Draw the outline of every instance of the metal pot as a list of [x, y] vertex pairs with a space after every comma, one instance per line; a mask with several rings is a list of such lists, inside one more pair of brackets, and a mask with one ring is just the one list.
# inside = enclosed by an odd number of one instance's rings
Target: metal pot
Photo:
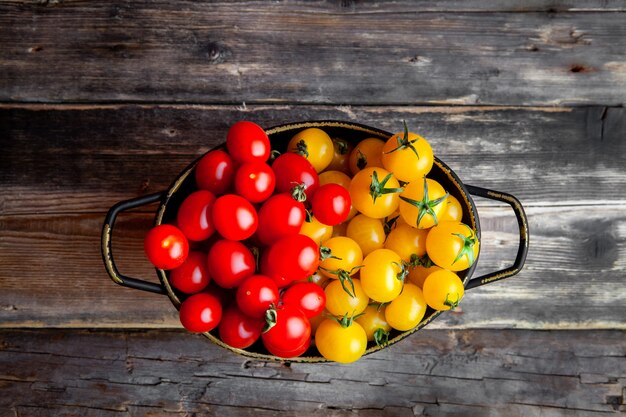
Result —
[[[140, 290], [168, 295], [174, 306], [178, 309], [184, 296], [170, 286], [167, 271], [156, 269], [160, 284], [129, 277], [120, 274], [115, 264], [111, 248], [112, 244], [112, 232], [116, 218], [121, 212], [156, 202], [161, 202], [155, 217], [154, 225], [168, 223], [175, 219], [178, 208], [187, 195], [196, 190], [195, 180], [193, 173], [199, 158], [182, 171], [167, 191], [153, 194], [115, 204], [106, 215], [102, 232], [101, 249], [105, 266], [112, 280], [118, 284]], [[500, 201], [511, 205], [516, 216], [519, 228], [519, 247], [515, 261], [511, 267], [471, 279], [477, 264], [477, 261], [468, 269], [459, 273], [467, 290], [472, 288], [513, 276], [520, 271], [525, 261], [528, 250], [528, 223], [523, 208], [518, 199], [509, 194], [464, 184], [448, 166], [436, 157], [428, 177], [437, 181], [452, 195], [458, 199], [463, 209], [463, 222], [471, 226], [480, 241], [480, 226], [479, 219], [472, 195]], [[332, 137], [340, 137], [355, 143], [367, 137], [374, 137], [386, 140], [392, 133], [357, 123], [336, 121], [307, 121], [309, 122], [290, 123], [272, 127], [266, 131], [272, 143], [272, 148], [284, 151], [288, 142], [294, 134], [303, 129], [314, 127], [323, 129]], [[223, 343], [212, 331], [203, 334], [216, 344], [239, 354], [263, 360], [285, 360], [266, 353], [260, 344], [256, 344], [246, 350], [233, 348]], [[394, 344], [425, 326], [442, 313], [429, 308], [420, 324], [412, 330], [392, 333], [387, 346]], [[312, 347], [306, 355], [288, 360], [294, 362], [322, 362], [326, 360]], [[375, 345], [369, 345], [366, 354], [382, 349]]]

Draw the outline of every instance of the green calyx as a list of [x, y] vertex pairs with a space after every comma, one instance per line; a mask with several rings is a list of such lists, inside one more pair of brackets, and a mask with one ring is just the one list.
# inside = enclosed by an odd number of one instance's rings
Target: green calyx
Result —
[[[341, 284], [343, 289], [350, 297], [355, 298], [355, 290], [354, 283], [351, 277], [355, 270], [364, 266], [362, 265], [354, 267], [349, 271], [343, 269], [333, 270], [329, 270], [325, 268], [321, 267], [319, 268], [330, 274], [336, 275], [339, 280]], [[346, 283], [350, 285], [349, 289]]]
[[309, 156], [308, 148], [306, 142], [303, 140], [301, 140], [297, 142], [296, 147], [297, 148], [293, 149], [294, 153], [295, 153], [306, 158], [310, 157]]
[[397, 139], [397, 147], [390, 151], [385, 154], [389, 154], [399, 150], [410, 149], [416, 156], [419, 160], [419, 155], [416, 149], [413, 144], [415, 142], [419, 140], [419, 137], [413, 140], [409, 140], [409, 133], [407, 124], [405, 120], [403, 120], [404, 130], [402, 138], [398, 134]]
[[330, 258], [339, 260], [343, 259], [333, 255], [332, 256], [332, 252], [329, 247], [321, 246], [319, 248], [319, 261], [323, 261]]
[[400, 217], [399, 215], [391, 218], [385, 218], [383, 225], [385, 235], [387, 235], [392, 231]]
[[415, 226], [418, 227], [423, 217], [427, 214], [432, 215], [435, 225], [439, 224], [436, 214], [433, 209], [436, 206], [440, 204], [448, 197], [449, 193], [447, 193], [443, 196], [437, 199], [431, 201], [428, 194], [428, 184], [425, 176], [424, 179], [424, 190], [423, 197], [421, 201], [414, 200], [400, 195], [400, 199], [416, 207], [419, 211], [416, 224]]
[[271, 328], [275, 326], [277, 322], [277, 313], [275, 305], [272, 304], [269, 309], [265, 312], [265, 324], [262, 330], [263, 334], [264, 333], [268, 332]]
[[379, 328], [374, 331], [373, 337], [374, 335], [374, 340], [377, 346], [382, 347], [386, 346], [388, 344], [389, 338], [389, 332], [381, 328]]
[[349, 148], [348, 144], [345, 140], [337, 138], [336, 138], [332, 140], [335, 144], [340, 155], [344, 155], [348, 153]]
[[407, 263], [403, 261], [401, 263], [395, 262], [392, 263], [396, 265], [400, 268], [400, 271], [396, 274], [396, 278], [401, 281], [405, 281], [404, 280], [408, 274], [409, 270], [408, 267], [408, 263]]
[[456, 298], [455, 300], [451, 300], [450, 297], [450, 293], [446, 293], [446, 298], [443, 304], [451, 308], [450, 309], [450, 310], [454, 310], [459, 305], [460, 299], [459, 294], [455, 292]]
[[419, 266], [423, 266], [425, 268], [429, 268], [436, 264], [429, 258], [427, 254], [423, 255], [425, 256], [420, 257], [416, 254], [411, 254], [409, 262], [409, 266], [412, 268]]
[[270, 163], [270, 164], [277, 158], [282, 154], [277, 150], [271, 150], [269, 159], [268, 163]]
[[471, 266], [475, 261], [474, 251], [474, 247], [477, 243], [476, 237], [473, 231], [469, 226], [465, 225], [470, 231], [470, 236], [466, 236], [460, 233], [452, 234], [462, 240], [463, 246], [452, 263], [453, 264], [465, 256], [468, 261], [468, 266]]
[[360, 149], [357, 149], [357, 155], [356, 164], [358, 169], [360, 170], [364, 169], [367, 165], [368, 162], [366, 156], [362, 153]]
[[374, 204], [377, 198], [385, 194], [399, 193], [405, 190], [402, 188], [385, 188], [386, 183], [392, 178], [392, 173], [388, 173], [382, 181], [379, 181], [377, 171], [373, 171], [371, 184], [370, 185], [370, 191], [369, 193], [372, 198]]
[[307, 186], [303, 183], [299, 183], [301, 184], [296, 184], [292, 189], [291, 187], [290, 193], [292, 197], [295, 200], [299, 202], [305, 202], [306, 200], [306, 195], [305, 191]]
[[348, 316], [347, 312], [343, 317], [338, 317], [332, 316], [331, 318], [338, 322], [341, 326], [345, 328], [349, 327], [353, 324], [354, 320], [363, 315], [365, 313], [359, 313], [361, 314], [354, 315], [354, 310], [352, 314], [353, 315]]

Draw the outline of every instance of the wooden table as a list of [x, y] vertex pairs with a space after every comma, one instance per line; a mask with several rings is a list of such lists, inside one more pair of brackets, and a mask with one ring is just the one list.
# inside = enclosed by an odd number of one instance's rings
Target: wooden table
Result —
[[[6, 0], [0, 4], [0, 416], [295, 416], [611, 416], [626, 413], [626, 114], [626, 2], [609, 0], [501, 2], [467, 1], [418, 2], [290, 1], [279, 2], [39, 1]], [[100, 258], [100, 232], [105, 212], [114, 202], [163, 190], [189, 162], [223, 140], [229, 124], [245, 118], [267, 127], [289, 121], [324, 118], [356, 121], [392, 131], [400, 130], [403, 119], [432, 142], [436, 152], [466, 183], [511, 193], [521, 199], [530, 220], [531, 242], [526, 268], [516, 277], [469, 291], [457, 312], [448, 313], [408, 339], [350, 365], [268, 363], [239, 357], [181, 329], [175, 309], [166, 297], [119, 287], [109, 280]], [[484, 240], [477, 274], [505, 267], [513, 261], [519, 235], [511, 209], [477, 198]], [[157, 281], [142, 252], [142, 237], [151, 224], [154, 206], [123, 215], [118, 222], [114, 246], [122, 273]]]

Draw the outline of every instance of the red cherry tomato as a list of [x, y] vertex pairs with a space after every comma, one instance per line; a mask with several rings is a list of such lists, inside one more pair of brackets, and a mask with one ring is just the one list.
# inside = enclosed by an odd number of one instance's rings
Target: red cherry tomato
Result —
[[183, 264], [188, 255], [189, 249], [189, 244], [185, 236], [179, 228], [168, 224], [163, 224], [154, 227], [148, 232], [144, 240], [144, 250], [150, 262], [156, 267], [161, 269], [168, 270], [176, 268]]
[[228, 345], [235, 348], [243, 349], [248, 347], [258, 340], [261, 335], [264, 324], [263, 320], [259, 318], [252, 318], [244, 314], [236, 306], [231, 306], [225, 310], [219, 325], [219, 336], [222, 341]]
[[213, 150], [205, 154], [196, 165], [195, 172], [196, 183], [199, 189], [203, 190], [207, 190], [211, 192], [215, 195], [221, 195], [226, 192], [231, 185], [235, 174], [235, 165], [233, 159], [225, 152], [221, 150]]
[[322, 312], [325, 308], [326, 300], [324, 289], [315, 283], [309, 282], [304, 282], [302, 283], [297, 283], [287, 289], [283, 295], [283, 304], [296, 306], [302, 310], [308, 318], [314, 317]]
[[309, 348], [311, 344], [311, 338], [306, 339], [303, 345], [297, 348], [290, 350], [282, 350], [275, 348], [274, 349], [272, 354], [279, 357], [284, 358], [292, 358], [300, 356], [306, 352]]
[[216, 199], [211, 191], [201, 190], [192, 193], [186, 197], [180, 206], [177, 215], [177, 225], [189, 240], [194, 241], [201, 241], [209, 238], [214, 233], [215, 229], [212, 222], [211, 215], [211, 208]]
[[254, 274], [255, 268], [255, 259], [252, 253], [246, 246], [239, 242], [224, 239], [216, 242], [209, 251], [208, 256], [208, 267], [213, 280], [217, 284], [223, 288], [232, 288], [236, 287], [246, 278]]
[[306, 197], [310, 199], [318, 188], [319, 184], [318, 174], [312, 164], [304, 157], [294, 153], [285, 153], [276, 158], [272, 164], [272, 168], [275, 174], [276, 180], [276, 189], [280, 192], [291, 192], [294, 186], [304, 184]]
[[344, 222], [347, 218], [350, 212], [351, 206], [351, 200], [349, 192], [343, 186], [332, 183], [328, 183], [319, 187], [315, 193], [311, 201], [312, 212], [316, 219], [325, 225], [334, 226]]
[[297, 234], [282, 238], [275, 243], [269, 248], [266, 261], [270, 272], [269, 276], [274, 279], [274, 276], [283, 277], [290, 281], [302, 280], [308, 278], [316, 271], [319, 264], [319, 249], [316, 243], [310, 237], [303, 235]]
[[251, 162], [264, 162], [269, 159], [271, 148], [269, 139], [263, 128], [253, 122], [245, 121], [241, 121], [232, 125], [229, 130], [227, 136], [226, 145], [229, 153], [235, 161], [242, 163]]
[[255, 209], [251, 203], [243, 197], [232, 194], [228, 194], [217, 198], [213, 205], [212, 214], [212, 221], [217, 231], [225, 238], [231, 240], [243, 240], [248, 238], [253, 235], [257, 228], [258, 224], [258, 216]]
[[193, 294], [201, 291], [210, 283], [210, 277], [208, 269], [206, 254], [198, 251], [191, 251], [183, 264], [177, 268], [171, 270], [169, 277], [169, 282], [177, 289], [186, 294]]
[[237, 289], [236, 296], [237, 305], [242, 312], [247, 315], [254, 318], [263, 318], [267, 309], [273, 304], [277, 304], [279, 299], [279, 292], [277, 284], [269, 277], [261, 275], [253, 275], [242, 282]]
[[284, 237], [291, 235], [298, 234], [306, 218], [306, 213], [304, 204], [295, 200], [289, 193], [281, 193], [270, 197], [261, 207], [258, 214], [259, 220], [259, 224], [256, 235], [259, 241], [265, 245], [269, 245]]
[[269, 262], [269, 248], [262, 253], [260, 261], [260, 273], [271, 278], [279, 288], [283, 288], [291, 284], [293, 280], [281, 273], [276, 272], [272, 266]]
[[267, 320], [267, 325], [271, 328], [262, 334], [262, 341], [267, 350], [274, 355], [284, 357], [286, 353], [301, 349], [311, 337], [311, 328], [309, 320], [299, 308], [287, 305], [284, 305], [268, 311]]
[[191, 296], [184, 301], [181, 305], [179, 313], [180, 320], [183, 326], [188, 330], [192, 332], [207, 332], [218, 326], [222, 316], [222, 308], [217, 297], [203, 292]]
[[265, 163], [253, 162], [241, 165], [238, 169], [235, 175], [235, 189], [237, 193], [251, 202], [256, 203], [262, 202], [271, 196], [274, 191], [275, 185], [275, 176], [273, 171], [270, 166]]

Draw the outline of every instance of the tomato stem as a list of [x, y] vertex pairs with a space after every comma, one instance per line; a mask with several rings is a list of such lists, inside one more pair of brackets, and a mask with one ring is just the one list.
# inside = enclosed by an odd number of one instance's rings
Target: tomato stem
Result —
[[347, 143], [345, 140], [338, 138], [334, 138], [333, 141], [337, 146], [338, 151], [340, 155], [344, 155], [347, 154], [349, 148]]
[[385, 235], [388, 235], [393, 229], [397, 222], [400, 217], [400, 215], [399, 215], [392, 218], [385, 218], [385, 220], [383, 226]]
[[[355, 298], [355, 289], [353, 281], [350, 274], [353, 274], [355, 269], [363, 268], [363, 265], [353, 267], [349, 272], [343, 269], [334, 270], [330, 270], [326, 268], [320, 266], [320, 270], [321, 269], [331, 274], [336, 275], [340, 282], [344, 291], [353, 298]], [[346, 285], [346, 280], [350, 285], [352, 292], [348, 289]]]
[[358, 169], [360, 170], [364, 169], [367, 165], [368, 162], [366, 157], [361, 150], [357, 148], [357, 159], [356, 164]]
[[441, 203], [448, 197], [449, 193], [447, 193], [443, 196], [435, 200], [431, 201], [428, 192], [428, 184], [425, 176], [424, 178], [424, 186], [423, 197], [421, 201], [414, 200], [407, 197], [401, 195], [400, 199], [416, 207], [419, 211], [416, 224], [416, 227], [419, 227], [419, 224], [425, 215], [428, 214], [432, 216], [435, 226], [438, 222], [437, 216], [433, 209], [436, 206]]
[[271, 165], [272, 162], [282, 154], [277, 150], [271, 150], [270, 153], [270, 155], [268, 163]]
[[298, 184], [296, 184], [290, 191], [291, 196], [297, 201], [302, 203], [306, 201], [306, 184], [302, 183]]
[[372, 180], [370, 186], [370, 191], [369, 193], [373, 200], [373, 203], [375, 203], [377, 198], [385, 194], [395, 193], [399, 193], [405, 190], [402, 188], [385, 188], [386, 183], [390, 180], [393, 175], [392, 173], [387, 174], [383, 180], [379, 182], [377, 171], [373, 171], [372, 176], [371, 175]]
[[389, 338], [390, 333], [382, 328], [377, 328], [379, 329], [376, 329], [373, 335], [374, 336], [374, 340], [377, 346], [382, 347], [386, 346], [388, 344]]
[[450, 293], [448, 293], [446, 294], [446, 298], [443, 304], [451, 308], [450, 309], [450, 310], [454, 310], [457, 306], [458, 307], [460, 300], [458, 293], [455, 292], [456, 296], [456, 300], [453, 301], [449, 299]]
[[477, 240], [473, 230], [467, 225], [465, 225], [470, 232], [470, 236], [466, 236], [460, 233], [451, 234], [459, 238], [463, 241], [463, 246], [452, 263], [452, 265], [459, 260], [464, 256], [466, 256], [468, 261], [468, 267], [472, 265], [475, 261], [474, 250], [474, 245], [477, 244]]
[[417, 141], [421, 138], [419, 137], [413, 140], [409, 140], [409, 133], [407, 124], [405, 120], [403, 120], [404, 130], [402, 138], [398, 135], [396, 136], [397, 140], [397, 147], [390, 151], [384, 153], [388, 154], [392, 153], [398, 150], [406, 149], [410, 149], [416, 156], [419, 160], [419, 155], [416, 149], [413, 144], [413, 143]]
[[[333, 255], [332, 254], [330, 247], [320, 246], [319, 253], [319, 261], [323, 261], [327, 259], [334, 259], [341, 260], [343, 259]], [[327, 270], [322, 267], [319, 268]]]
[[265, 324], [262, 331], [264, 334], [277, 324], [277, 313], [275, 305], [272, 304], [268, 310], [266, 310], [265, 315]]
[[310, 157], [309, 156], [308, 148], [306, 142], [303, 140], [301, 140], [297, 142], [296, 147], [292, 150], [297, 154], [306, 158]]
[[408, 265], [405, 261], [401, 261], [401, 263], [396, 262], [392, 262], [392, 264], [394, 264], [398, 266], [401, 270], [396, 274], [396, 278], [401, 281], [405, 281], [404, 280], [407, 275], [409, 271], [408, 269]]

